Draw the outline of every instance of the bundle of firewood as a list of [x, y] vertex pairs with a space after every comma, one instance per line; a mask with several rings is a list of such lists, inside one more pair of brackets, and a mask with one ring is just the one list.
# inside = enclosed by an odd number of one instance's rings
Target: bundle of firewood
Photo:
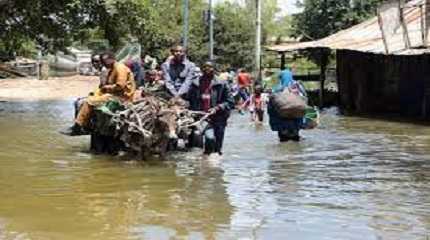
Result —
[[116, 125], [116, 135], [130, 148], [138, 152], [154, 154], [164, 154], [167, 150], [167, 145], [171, 142], [180, 139], [187, 141], [189, 136], [194, 128], [198, 127], [208, 116], [203, 112], [191, 111], [187, 109], [187, 103], [180, 99], [172, 99], [168, 101], [155, 96], [146, 96], [135, 103], [126, 105], [124, 110], [113, 114], [112, 120]]

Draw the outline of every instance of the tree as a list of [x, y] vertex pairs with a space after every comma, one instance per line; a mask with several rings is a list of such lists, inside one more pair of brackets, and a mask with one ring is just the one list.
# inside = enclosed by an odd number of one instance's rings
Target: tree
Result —
[[340, 30], [356, 24], [377, 12], [375, 11], [377, 4], [382, 0], [365, 0], [367, 1], [359, 0], [303, 0], [298, 3], [303, 8], [303, 12], [294, 16], [293, 21], [293, 35], [297, 37], [301, 37], [306, 40], [320, 39]]
[[[35, 46], [39, 46], [45, 53], [63, 50], [72, 45], [76, 46], [89, 44], [95, 39], [106, 39], [114, 51], [118, 49], [128, 42], [136, 42], [140, 43], [144, 51], [160, 59], [167, 57], [169, 48], [174, 44], [181, 42], [182, 28], [182, 1], [178, 0], [64, 0], [53, 1], [46, 0], [9, 0], [0, 2], [0, 51], [22, 54], [27, 52]], [[230, 3], [226, 2], [218, 4], [215, 8], [215, 53], [218, 63], [235, 67], [252, 67], [254, 60], [255, 34], [255, 0], [247, 0], [247, 4]], [[208, 59], [208, 28], [203, 19], [203, 13], [207, 8], [207, 0], [190, 0], [189, 55], [191, 59], [198, 63]], [[277, 10], [276, 0], [265, 0], [263, 14], [263, 44], [268, 37], [279, 32], [278, 21], [275, 17]]]
[[252, 68], [254, 61], [254, 51], [253, 53], [255, 38], [255, 29], [254, 24], [249, 17], [249, 13], [246, 8], [243, 7], [236, 3], [232, 3], [226, 2], [227, 3], [220, 4], [215, 7], [215, 12], [216, 18], [214, 22], [215, 47], [214, 49], [215, 55], [219, 64], [226, 65], [236, 68], [244, 67], [250, 69]]
[[84, 29], [93, 27], [96, 22], [92, 16], [94, 14], [93, 10], [101, 4], [96, 1], [72, 0], [60, 0], [56, 1], [44, 0], [17, 0], [13, 1], [6, 1], [0, 9], [0, 38], [5, 51], [16, 51], [20, 49], [23, 43], [32, 41], [38, 45], [44, 52], [53, 51], [57, 49], [62, 49], [71, 44], [73, 37], [79, 36], [79, 32]]

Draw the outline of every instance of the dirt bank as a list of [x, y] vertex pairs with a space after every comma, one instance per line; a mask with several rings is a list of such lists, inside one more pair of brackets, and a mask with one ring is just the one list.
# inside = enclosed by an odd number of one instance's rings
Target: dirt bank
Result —
[[0, 79], [0, 101], [29, 101], [52, 100], [60, 100], [73, 99], [82, 96], [86, 96], [91, 91], [97, 88], [100, 79], [96, 76], [81, 76], [77, 75], [75, 76], [56, 78], [51, 78], [48, 80], [40, 80], [23, 78], [9, 79]]

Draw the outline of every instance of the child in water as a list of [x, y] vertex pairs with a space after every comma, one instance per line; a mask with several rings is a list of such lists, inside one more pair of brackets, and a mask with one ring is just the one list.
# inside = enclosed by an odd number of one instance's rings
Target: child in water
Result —
[[244, 106], [248, 106], [250, 111], [251, 117], [251, 121], [253, 121], [258, 123], [262, 123], [264, 119], [264, 109], [267, 102], [267, 94], [264, 93], [261, 85], [256, 85], [254, 91], [254, 92], [244, 104]]

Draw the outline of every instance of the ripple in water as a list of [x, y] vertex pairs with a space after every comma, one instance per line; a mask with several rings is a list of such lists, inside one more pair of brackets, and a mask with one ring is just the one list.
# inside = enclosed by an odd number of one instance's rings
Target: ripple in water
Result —
[[239, 239], [297, 239], [425, 239], [430, 230], [430, 195], [429, 128], [418, 125], [361, 118], [341, 117], [333, 109], [323, 113], [321, 129], [303, 132], [304, 142], [280, 144], [267, 125], [259, 126], [249, 123], [249, 116], [233, 115], [227, 129], [224, 156], [204, 159], [198, 150], [172, 156], [166, 161], [137, 162], [122, 157], [96, 156], [88, 153], [89, 137], [66, 138], [56, 132], [72, 123], [72, 105], [68, 102], [40, 102], [36, 103], [0, 103], [0, 197], [0, 239]]

